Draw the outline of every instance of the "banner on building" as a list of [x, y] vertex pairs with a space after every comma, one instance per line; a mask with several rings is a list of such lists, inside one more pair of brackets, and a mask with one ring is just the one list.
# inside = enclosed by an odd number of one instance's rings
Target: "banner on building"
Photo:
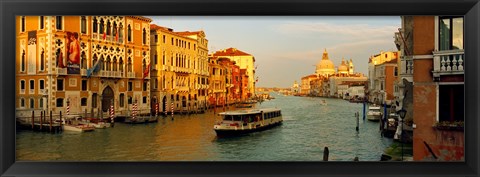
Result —
[[67, 49], [67, 74], [80, 74], [80, 53], [79, 34], [76, 32], [67, 32], [67, 41], [66, 45]]
[[29, 31], [28, 34], [28, 57], [27, 55], [28, 61], [28, 69], [27, 73], [30, 74], [36, 74], [36, 56], [37, 50], [36, 52], [37, 44], [37, 35], [36, 37], [37, 32], [35, 31]]

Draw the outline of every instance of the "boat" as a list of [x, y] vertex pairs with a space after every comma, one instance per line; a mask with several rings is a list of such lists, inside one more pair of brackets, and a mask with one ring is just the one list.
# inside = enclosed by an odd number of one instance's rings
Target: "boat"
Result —
[[82, 117], [79, 115], [67, 115], [65, 119], [63, 121], [62, 119], [63, 129], [65, 131], [83, 132], [87, 132], [95, 130], [95, 127], [91, 125], [86, 124], [82, 124]]
[[158, 117], [154, 116], [147, 115], [143, 116], [138, 116], [134, 118], [130, 116], [130, 117], [125, 118], [125, 119], [124, 123], [133, 124], [149, 123], [156, 122], [158, 121]]
[[322, 100], [320, 104], [325, 106], [328, 105], [326, 101], [327, 100]]
[[281, 110], [276, 108], [263, 108], [261, 109], [248, 109], [232, 111], [222, 112], [218, 114], [222, 117], [222, 121], [213, 126], [218, 138], [219, 137], [234, 136], [256, 132], [264, 130], [280, 125], [283, 121]]
[[252, 108], [253, 106], [253, 104], [249, 103], [240, 103], [235, 106], [237, 108]]
[[103, 121], [99, 121], [99, 119], [95, 118], [86, 118], [82, 120], [83, 121], [79, 123], [83, 124], [90, 125], [98, 129], [102, 129], [111, 127], [111, 124], [108, 122]]
[[379, 121], [381, 119], [382, 115], [380, 106], [372, 105], [374, 106], [369, 106], [369, 109], [367, 113], [367, 119], [370, 121]]

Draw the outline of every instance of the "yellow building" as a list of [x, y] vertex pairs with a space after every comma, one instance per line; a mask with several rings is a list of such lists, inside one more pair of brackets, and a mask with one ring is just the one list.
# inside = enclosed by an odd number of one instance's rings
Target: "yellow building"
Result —
[[137, 101], [139, 110], [148, 112], [150, 99], [149, 84], [149, 71], [148, 67], [150, 62], [150, 19], [144, 17], [130, 16], [18, 16], [16, 30], [16, 50], [17, 116], [30, 116], [32, 110], [40, 110], [53, 111], [54, 115], [60, 112], [65, 113], [68, 104], [70, 109], [70, 114], [74, 114], [93, 111], [95, 115], [100, 111], [106, 113], [112, 104], [118, 114], [127, 114], [133, 102]]
[[151, 91], [152, 97], [152, 107], [159, 105], [159, 112], [171, 111], [173, 102], [173, 107], [174, 111], [193, 111], [205, 108], [206, 104], [206, 97], [208, 86], [207, 81], [209, 73], [208, 70], [208, 55], [206, 35], [203, 31], [193, 32], [175, 32], [171, 29], [153, 24], [151, 26], [151, 37], [152, 78], [151, 81], [152, 87]]

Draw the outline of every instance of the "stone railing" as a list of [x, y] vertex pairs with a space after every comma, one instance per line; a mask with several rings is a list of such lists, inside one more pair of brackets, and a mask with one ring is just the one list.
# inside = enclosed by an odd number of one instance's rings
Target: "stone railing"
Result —
[[57, 74], [60, 75], [67, 75], [67, 68], [57, 68]]
[[80, 72], [81, 76], [86, 76], [87, 74], [87, 69], [81, 69]]
[[413, 71], [414, 67], [413, 62], [413, 57], [411, 56], [404, 56], [403, 58], [402, 56], [401, 63], [401, 68], [402, 66], [400, 74], [403, 75], [413, 75]]
[[128, 72], [127, 75], [128, 78], [135, 78], [135, 73], [133, 72]]
[[433, 52], [434, 60], [433, 58], [434, 68], [433, 73], [434, 77], [438, 77], [441, 75], [449, 75], [460, 74], [464, 74], [464, 51], [465, 50], [462, 49], [458, 50], [435, 51]]

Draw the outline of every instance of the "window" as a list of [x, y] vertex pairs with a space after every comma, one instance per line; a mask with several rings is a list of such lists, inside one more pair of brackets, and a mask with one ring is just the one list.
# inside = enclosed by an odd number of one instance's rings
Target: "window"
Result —
[[30, 83], [30, 88], [29, 93], [34, 93], [35, 83], [35, 81], [33, 80], [28, 81], [30, 82], [29, 85]]
[[45, 69], [45, 53], [42, 49], [42, 51], [40, 55], [40, 71], [44, 71]]
[[154, 63], [152, 64], [157, 65], [158, 61], [158, 56], [155, 52], [154, 59]]
[[93, 30], [93, 33], [97, 33], [98, 31], [97, 23], [97, 19], [98, 18], [94, 17], [92, 26]]
[[63, 81], [65, 80], [61, 79], [57, 79], [57, 91], [63, 91], [64, 89], [64, 85]]
[[130, 96], [128, 96], [128, 101], [127, 99], [128, 104], [132, 104], [132, 97]]
[[44, 16], [40, 16], [39, 19], [39, 29], [44, 29]]
[[155, 43], [159, 42], [158, 41], [158, 35], [155, 35]]
[[56, 107], [63, 107], [63, 100], [65, 99], [61, 98], [57, 98], [56, 101]]
[[87, 32], [86, 27], [86, 16], [81, 16], [81, 33], [86, 34], [86, 30]]
[[25, 88], [26, 90], [25, 86], [26, 88], [25, 83], [26, 85], [25, 80], [21, 80], [20, 83], [20, 93], [23, 93], [21, 94], [25, 93]]
[[25, 100], [26, 99], [22, 98], [20, 100], [20, 107], [24, 108], [25, 106]]
[[87, 98], [81, 98], [81, 106], [87, 106]]
[[56, 16], [56, 29], [58, 30], [62, 30], [63, 28], [62, 27], [63, 25], [62, 22], [63, 24], [63, 20], [62, 16]]
[[439, 120], [440, 122], [445, 121], [451, 122], [458, 121], [464, 121], [464, 85], [440, 85], [439, 88]]
[[143, 91], [147, 91], [147, 82], [143, 82]]
[[87, 80], [82, 80], [82, 84], [81, 82], [82, 86], [81, 84], [82, 90], [83, 91], [87, 91]]
[[97, 93], [93, 93], [92, 96], [92, 108], [96, 108], [97, 106]]
[[131, 81], [129, 81], [128, 84], [128, 91], [132, 91], [133, 86]]
[[398, 67], [394, 67], [394, 76], [398, 76]]
[[127, 41], [130, 42], [132, 41], [132, 30], [130, 25], [128, 25], [127, 30]]
[[104, 23], [103, 19], [101, 19], [99, 25], [99, 33], [102, 34], [104, 33]]
[[147, 102], [147, 97], [144, 96], [143, 99], [143, 104], [146, 104]]
[[119, 98], [120, 100], [119, 99], [120, 105], [120, 107], [124, 107], [124, 101], [125, 97], [124, 99], [125, 95], [122, 93], [121, 93]]
[[34, 107], [34, 99], [32, 98], [30, 98], [30, 104], [29, 105], [32, 110]]
[[83, 69], [87, 69], [87, 65], [86, 56], [85, 52], [82, 52], [81, 55], [81, 68]]
[[43, 107], [44, 102], [43, 104], [43, 100], [41, 97], [39, 100], [39, 108], [43, 108], [44, 106]]
[[166, 41], [166, 37], [167, 36], [163, 35], [163, 43], [167, 42]]
[[25, 61], [26, 63], [25, 59], [26, 61], [25, 54], [25, 50], [23, 50], [21, 56], [21, 70], [19, 71], [24, 72], [25, 72]]
[[25, 16], [21, 16], [21, 32], [25, 32], [26, 22], [26, 17]]
[[463, 49], [464, 34], [464, 30], [463, 17], [440, 17], [439, 28], [439, 44], [440, 50], [448, 50]]
[[43, 80], [39, 80], [39, 88], [40, 90], [44, 90], [45, 88], [45, 81]]

